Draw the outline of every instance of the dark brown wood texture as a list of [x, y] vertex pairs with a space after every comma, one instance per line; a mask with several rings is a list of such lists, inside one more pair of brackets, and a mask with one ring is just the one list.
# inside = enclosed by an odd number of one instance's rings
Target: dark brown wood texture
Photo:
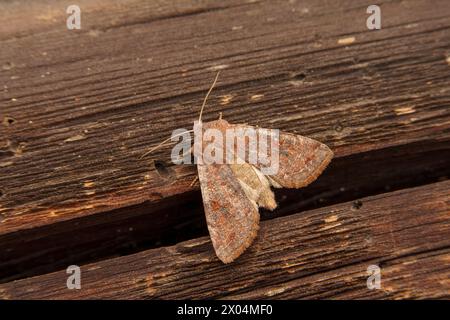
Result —
[[[88, 265], [82, 267], [82, 290], [68, 290], [66, 286], [67, 274], [63, 271], [0, 285], [2, 298], [19, 299], [52, 298], [60, 299], [77, 298], [153, 298], [176, 299], [203, 298], [348, 298], [418, 298], [423, 297], [450, 298], [449, 284], [450, 268], [450, 222], [448, 215], [450, 181], [360, 199], [358, 206], [351, 202], [296, 214], [263, 222], [257, 239], [244, 255], [229, 265], [220, 262], [212, 249], [209, 237], [204, 237], [182, 243]], [[377, 264], [382, 268], [382, 290], [368, 290], [366, 284], [368, 265]]]
[[[287, 216], [265, 223], [266, 230], [277, 229], [274, 223], [294, 224], [285, 230], [294, 234], [304, 221], [299, 211], [332, 205], [309, 213], [324, 221], [333, 207], [350, 206], [341, 203], [389, 191], [405, 189], [404, 193], [380, 195], [368, 217], [390, 217], [388, 221], [399, 221], [393, 231], [379, 236], [382, 244], [397, 239], [400, 247], [415, 255], [392, 254], [392, 248], [353, 247], [354, 251], [334, 251], [313, 261], [303, 257], [304, 264], [292, 274], [280, 273], [279, 284], [267, 283], [277, 272], [262, 268], [279, 257], [290, 256], [289, 245], [276, 244], [278, 233], [262, 236], [265, 240], [237, 265], [229, 268], [214, 264], [211, 275], [232, 274], [249, 262], [256, 273], [245, 282], [228, 278], [229, 289], [206, 288], [196, 297], [266, 297], [265, 286], [280, 298], [300, 298], [303, 286], [309, 288], [307, 297], [443, 297], [441, 284], [448, 290], [448, 281], [435, 280], [448, 276], [448, 270], [436, 263], [448, 266], [448, 203], [443, 200], [450, 191], [445, 181], [450, 173], [450, 1], [442, 0], [380, 1], [383, 29], [373, 32], [366, 28], [368, 2], [359, 0], [321, 1], [152, 1], [132, 0], [120, 2], [78, 0], [82, 13], [82, 29], [69, 31], [65, 25], [67, 1], [41, 0], [32, 2], [0, 2], [0, 226], [0, 283], [65, 268], [69, 264], [103, 260], [104, 267], [92, 277], [94, 289], [80, 293], [84, 297], [183, 297], [183, 292], [169, 291], [191, 281], [180, 274], [156, 282], [156, 291], [147, 292], [148, 280], [139, 281], [126, 292], [105, 281], [120, 268], [124, 279], [135, 273], [144, 278], [160, 268], [152, 256], [167, 250], [188, 264], [197, 264], [193, 259], [213, 256], [208, 242], [185, 253], [184, 242], [174, 247], [163, 247], [207, 234], [198, 186], [189, 186], [196, 173], [195, 166], [170, 166], [170, 147], [164, 147], [145, 159], [139, 157], [152, 146], [170, 136], [173, 129], [192, 127], [202, 100], [218, 69], [223, 70], [203, 116], [206, 121], [216, 119], [220, 111], [230, 123], [246, 123], [305, 135], [327, 144], [337, 155], [323, 176], [307, 189], [276, 191], [280, 209], [273, 213], [261, 212], [264, 219]], [[393, 259], [386, 271], [392, 284], [390, 293], [367, 291], [360, 280], [365, 277], [366, 260]], [[398, 196], [411, 213], [432, 212], [403, 223], [389, 212], [397, 207]], [[25, 285], [35, 278], [5, 285], [5, 296], [24, 297]], [[54, 295], [52, 291], [62, 273], [49, 275], [40, 297]], [[414, 239], [421, 231], [433, 237], [433, 243], [419, 242], [415, 246], [400, 239]], [[418, 186], [422, 188], [420, 202], [410, 195], [407, 188]], [[350, 243], [361, 237], [359, 229], [344, 233]], [[394, 281], [415, 271], [419, 280]], [[155, 249], [114, 260], [107, 259], [151, 248]], [[126, 267], [128, 259], [138, 259], [142, 254], [146, 259]], [[303, 237], [325, 237], [318, 230]], [[430, 189], [442, 196], [423, 195]], [[350, 210], [346, 219], [362, 213]], [[261, 247], [261, 266], [255, 261]], [[295, 245], [311, 247], [314, 241]]]

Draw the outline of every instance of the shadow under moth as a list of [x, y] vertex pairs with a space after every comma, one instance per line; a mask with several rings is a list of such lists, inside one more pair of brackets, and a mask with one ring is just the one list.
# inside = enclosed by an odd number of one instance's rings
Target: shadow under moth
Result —
[[[245, 150], [244, 160], [237, 163], [228, 163], [224, 161], [216, 163], [201, 161], [196, 161], [207, 224], [211, 240], [217, 256], [223, 263], [230, 263], [242, 254], [251, 244], [257, 235], [260, 221], [259, 206], [273, 211], [277, 205], [274, 194], [271, 188], [303, 188], [315, 180], [327, 166], [333, 157], [333, 152], [324, 144], [310, 138], [285, 132], [279, 132], [276, 149], [269, 152], [277, 152], [278, 169], [276, 173], [270, 174], [263, 174], [262, 164], [257, 161], [250, 164], [247, 160], [251, 150]], [[202, 132], [212, 129], [218, 131], [225, 138], [227, 130], [238, 130], [242, 132], [249, 130], [259, 133], [269, 129], [258, 128], [246, 125], [229, 123], [220, 116], [218, 120], [202, 123], [201, 119], [203, 110], [208, 97], [217, 81], [219, 72], [216, 77], [203, 102], [197, 124], [201, 125]], [[195, 150], [204, 150], [204, 139], [196, 140], [194, 144], [194, 159], [201, 159], [204, 155]], [[226, 149], [227, 143], [223, 141], [212, 141], [215, 145], [215, 150]], [[143, 155], [145, 156], [169, 140], [166, 140]], [[195, 148], [198, 143], [203, 144], [199, 148]], [[247, 148], [251, 144], [245, 144]]]

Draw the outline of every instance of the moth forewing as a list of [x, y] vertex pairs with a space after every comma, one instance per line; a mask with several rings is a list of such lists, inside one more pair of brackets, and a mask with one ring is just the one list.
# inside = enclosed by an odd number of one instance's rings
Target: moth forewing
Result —
[[223, 149], [224, 142], [224, 138], [221, 131], [218, 129], [213, 128], [209, 128], [203, 132], [203, 163], [207, 165], [214, 164], [224, 164], [224, 147]]
[[267, 129], [257, 129], [258, 135], [258, 144], [257, 148], [258, 152], [258, 163], [262, 174], [267, 175], [274, 175], [278, 173], [279, 165], [279, 130]]
[[253, 241], [257, 234], [259, 227], [259, 216], [258, 209], [247, 195], [230, 166], [225, 164], [214, 164], [210, 165], [197, 165], [207, 224], [213, 246], [218, 257], [222, 262], [227, 263], [231, 262], [237, 258]]

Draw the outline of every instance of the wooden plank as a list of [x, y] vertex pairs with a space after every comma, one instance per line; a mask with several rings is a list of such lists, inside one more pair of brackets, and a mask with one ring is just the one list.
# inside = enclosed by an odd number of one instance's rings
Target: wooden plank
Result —
[[[16, 281], [0, 285], [1, 297], [10, 299], [85, 298], [131, 299], [136, 298], [231, 298], [250, 297], [254, 298], [281, 297], [285, 294], [295, 298], [330, 297], [329, 289], [334, 287], [337, 297], [372, 297], [396, 298], [407, 297], [424, 298], [448, 296], [450, 285], [448, 281], [450, 252], [450, 181], [437, 183], [360, 199], [358, 206], [349, 202], [263, 222], [257, 240], [247, 252], [232, 264], [224, 265], [215, 256], [208, 237], [201, 238], [131, 255], [82, 266], [82, 290], [67, 290], [66, 285], [67, 274], [63, 271]], [[384, 289], [375, 293], [361, 292], [365, 283], [360, 270], [372, 264], [378, 264], [382, 269]]]
[[[134, 206], [126, 207], [95, 215], [95, 219], [89, 216], [0, 236], [0, 283], [59, 270], [71, 264], [85, 264], [119, 255], [130, 254], [160, 246], [166, 246], [208, 234], [200, 191], [167, 198], [155, 204], [150, 202]], [[450, 167], [447, 159], [450, 159], [450, 144], [446, 142], [423, 141], [423, 142], [370, 151], [335, 159], [320, 178], [308, 187], [298, 190], [289, 189], [275, 190], [279, 207], [273, 212], [261, 210], [261, 220], [270, 219], [324, 206], [348, 201], [380, 193], [418, 186], [444, 180], [450, 175]]]
[[[143, 24], [149, 24], [158, 20], [164, 20], [199, 14], [226, 8], [233, 8], [248, 5], [248, 1], [230, 0], [226, 2], [198, 0], [194, 1], [172, 0], [173, 1], [157, 0], [152, 1], [130, 0], [118, 2], [81, 0], [76, 3], [82, 9], [83, 19], [82, 29], [87, 31], [92, 36], [96, 36], [92, 30], [102, 33], [112, 29]], [[66, 9], [69, 5], [66, 1], [54, 0], [40, 0], [28, 4], [7, 2], [2, 4], [2, 14], [11, 19], [9, 24], [3, 24], [0, 34], [0, 40], [17, 39], [51, 33], [57, 31], [66, 31], [64, 22], [67, 18]]]
[[[448, 62], [450, 28], [450, 2], [442, 0], [431, 6], [424, 0], [396, 2], [382, 1], [384, 27], [378, 32], [367, 31], [365, 25], [367, 3], [363, 1], [305, 1], [301, 2], [271, 1], [229, 2], [211, 1], [144, 4], [141, 0], [111, 7], [107, 0], [79, 2], [86, 10], [81, 31], [67, 31], [64, 21], [66, 1], [44, 1], [31, 5], [27, 3], [0, 3], [1, 21], [16, 21], [18, 28], [1, 28], [0, 81], [4, 86], [0, 92], [0, 117], [4, 120], [0, 130], [0, 234], [6, 234], [109, 211], [187, 192], [195, 171], [193, 167], [180, 166], [170, 169], [172, 179], [161, 179], [150, 159], [138, 159], [145, 150], [165, 138], [177, 127], [190, 127], [198, 111], [198, 106], [217, 68], [225, 68], [206, 112], [205, 119], [214, 119], [221, 110], [228, 120], [281, 129], [310, 136], [329, 144], [339, 157], [376, 149], [427, 140], [449, 141], [449, 66]], [[169, 149], [165, 147], [153, 156], [168, 161]], [[340, 44], [338, 39], [355, 36], [355, 42], [348, 46]]]
[[432, 250], [427, 252], [390, 260], [380, 263], [381, 276], [380, 289], [368, 289], [367, 282], [369, 274], [367, 270], [368, 266], [377, 266], [377, 260], [347, 266], [315, 275], [305, 277], [244, 293], [226, 296], [227, 299], [425, 299], [450, 299], [450, 268], [449, 264], [450, 254], [450, 248], [440, 250]]

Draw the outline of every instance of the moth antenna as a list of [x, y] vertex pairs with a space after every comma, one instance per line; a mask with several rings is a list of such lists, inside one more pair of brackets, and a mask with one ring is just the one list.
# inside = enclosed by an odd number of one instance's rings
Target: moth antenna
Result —
[[206, 102], [217, 81], [220, 73], [220, 71], [218, 71], [216, 75], [215, 79], [212, 85], [207, 93], [205, 97], [200, 111], [199, 118], [199, 122], [201, 122], [202, 116], [203, 111], [206, 104]]
[[[166, 139], [160, 143], [156, 146], [152, 148], [148, 151], [143, 154], [139, 159], [143, 158], [147, 155], [151, 153], [162, 146], [167, 142], [171, 140], [172, 138], [183, 135], [183, 134], [192, 132], [195, 130], [189, 130], [182, 133], [178, 134], [177, 134]], [[221, 71], [218, 71], [215, 78], [213, 83], [210, 88], [205, 97], [201, 108], [199, 118], [199, 122], [201, 122], [202, 114], [208, 98], [214, 87], [218, 79], [220, 72]]]
[[171, 140], [172, 138], [180, 136], [186, 133], [190, 133], [194, 131], [195, 130], [188, 130], [181, 133], [174, 135], [169, 138], [166, 139], [154, 147], [152, 148], [148, 151], [143, 154], [139, 159], [141, 159], [145, 157], [147, 155], [151, 153], [162, 146], [167, 142]]

